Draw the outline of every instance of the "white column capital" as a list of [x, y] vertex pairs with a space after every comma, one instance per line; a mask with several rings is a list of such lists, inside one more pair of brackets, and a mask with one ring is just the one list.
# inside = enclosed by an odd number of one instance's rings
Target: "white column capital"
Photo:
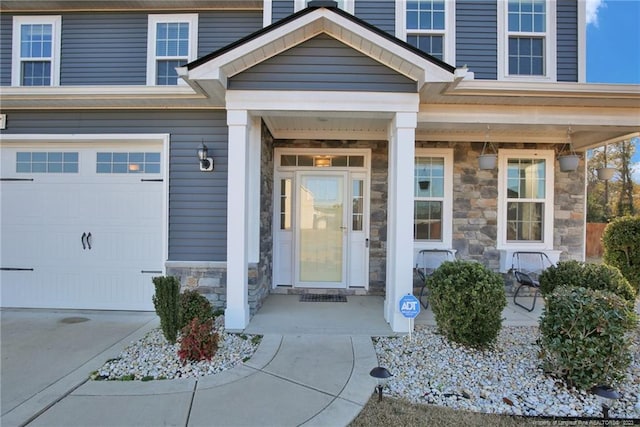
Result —
[[417, 126], [417, 112], [397, 112], [394, 117], [391, 125], [399, 129], [415, 129]]
[[249, 114], [247, 110], [227, 110], [227, 124], [230, 126], [245, 126], [249, 125], [250, 120], [249, 119]]

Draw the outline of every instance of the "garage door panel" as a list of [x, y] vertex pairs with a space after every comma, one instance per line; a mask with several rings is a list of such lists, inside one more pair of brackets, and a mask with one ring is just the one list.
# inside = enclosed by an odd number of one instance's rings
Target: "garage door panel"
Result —
[[[34, 181], [3, 181], [0, 202], [1, 223], [0, 244], [1, 279], [0, 306], [12, 307], [141, 310], [153, 310], [152, 297], [154, 289], [151, 278], [163, 273], [164, 182], [143, 182], [141, 178], [161, 178], [161, 174], [97, 174], [95, 163], [97, 148], [79, 146], [80, 166], [77, 174], [49, 174], [11, 175], [12, 163], [21, 149], [1, 147], [3, 176], [21, 176]], [[5, 271], [6, 268], [33, 268], [33, 271]], [[50, 152], [56, 148], [48, 144], [43, 150]], [[148, 152], [149, 146], [140, 150]], [[152, 150], [163, 151], [157, 146]]]

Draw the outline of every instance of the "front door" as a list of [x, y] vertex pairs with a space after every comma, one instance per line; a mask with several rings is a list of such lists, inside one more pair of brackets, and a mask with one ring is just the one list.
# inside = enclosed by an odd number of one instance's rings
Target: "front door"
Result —
[[297, 177], [297, 224], [296, 285], [300, 287], [345, 287], [345, 246], [347, 233], [345, 189], [346, 173], [312, 171], [314, 172], [298, 172]]
[[[366, 153], [336, 152], [314, 156], [305, 153], [300, 155], [276, 155], [277, 163], [275, 176], [276, 184], [274, 222], [274, 287], [339, 288], [368, 288], [368, 178]], [[321, 157], [322, 162], [312, 160]]]

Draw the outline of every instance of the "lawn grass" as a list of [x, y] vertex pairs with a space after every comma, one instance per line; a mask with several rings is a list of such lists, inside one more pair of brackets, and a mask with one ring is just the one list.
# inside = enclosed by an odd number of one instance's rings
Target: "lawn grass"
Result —
[[443, 426], [488, 427], [508, 427], [531, 426], [535, 425], [531, 419], [504, 415], [484, 414], [425, 404], [415, 404], [404, 400], [385, 397], [379, 403], [377, 395], [373, 395], [360, 413], [349, 426], [353, 427], [392, 426], [428, 426], [439, 427]]

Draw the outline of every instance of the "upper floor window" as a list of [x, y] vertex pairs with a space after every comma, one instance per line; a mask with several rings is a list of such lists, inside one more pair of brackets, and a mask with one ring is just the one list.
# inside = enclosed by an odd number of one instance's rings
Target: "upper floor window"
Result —
[[450, 248], [451, 244], [453, 183], [453, 159], [452, 150], [446, 149], [424, 149], [418, 148], [416, 153], [414, 168], [414, 240], [418, 242], [428, 242], [430, 248]]
[[148, 34], [147, 85], [178, 85], [178, 76], [175, 68], [183, 65], [196, 58], [197, 52], [198, 14], [180, 14], [176, 15], [149, 15]]
[[555, 2], [547, 0], [509, 0], [505, 2], [499, 2], [498, 26], [499, 31], [499, 78], [507, 78], [548, 79], [555, 80], [556, 73], [555, 46]]
[[554, 158], [553, 151], [536, 151], [500, 150], [499, 189], [498, 229], [499, 243], [503, 246], [531, 247], [537, 249], [549, 249], [553, 247], [553, 166]]
[[12, 67], [12, 86], [59, 86], [61, 16], [35, 16], [29, 17], [17, 16], [13, 18]]
[[419, 0], [417, 1], [403, 1], [397, 3], [397, 17], [396, 28], [401, 29], [401, 33], [396, 35], [400, 38], [405, 39], [409, 44], [441, 60], [451, 63], [455, 63], [455, 37], [454, 33], [455, 19], [455, 0]]
[[[341, 9], [346, 11], [354, 15], [354, 4], [355, 0], [336, 0], [337, 6]], [[307, 7], [309, 2], [313, 0], [295, 0], [294, 7], [294, 12], [297, 12]]]

